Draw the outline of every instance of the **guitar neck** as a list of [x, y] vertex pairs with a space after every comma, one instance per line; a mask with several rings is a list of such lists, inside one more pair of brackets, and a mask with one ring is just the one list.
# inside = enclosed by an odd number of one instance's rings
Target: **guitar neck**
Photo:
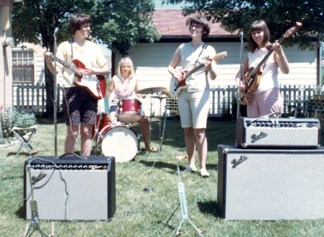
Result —
[[67, 61], [62, 60], [54, 55], [51, 55], [52, 60], [55, 60], [61, 64], [65, 67], [69, 69], [74, 72], [77, 76], [82, 77], [83, 75], [79, 69], [72, 64], [65, 62]]
[[204, 64], [201, 64], [199, 65], [186, 73], [186, 79], [188, 77], [195, 72], [204, 67]]

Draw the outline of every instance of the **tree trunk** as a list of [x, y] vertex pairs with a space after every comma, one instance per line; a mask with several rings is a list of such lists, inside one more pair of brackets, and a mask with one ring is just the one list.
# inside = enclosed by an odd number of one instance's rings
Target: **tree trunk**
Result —
[[46, 110], [45, 117], [48, 118], [52, 119], [54, 114], [54, 76], [48, 69], [46, 65], [45, 68], [45, 80], [46, 98]]

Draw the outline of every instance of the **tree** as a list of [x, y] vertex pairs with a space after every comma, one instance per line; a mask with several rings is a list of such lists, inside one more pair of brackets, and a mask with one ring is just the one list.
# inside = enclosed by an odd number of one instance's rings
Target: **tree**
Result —
[[227, 31], [232, 32], [239, 30], [243, 30], [245, 36], [247, 36], [249, 28], [252, 22], [258, 19], [263, 19], [267, 23], [271, 33], [271, 41], [278, 39], [282, 36], [285, 31], [294, 25], [296, 21], [302, 22], [303, 26], [298, 32], [298, 37], [294, 37], [284, 41], [283, 44], [290, 46], [293, 44], [298, 43], [301, 49], [309, 48], [313, 49], [313, 43], [312, 45], [310, 35], [315, 35], [322, 39], [324, 31], [324, 0], [236, 0], [213, 0], [166, 0], [163, 2], [174, 4], [182, 2], [188, 3], [188, 6], [184, 6], [184, 14], [187, 15], [194, 13], [199, 13], [205, 16], [209, 20], [220, 23]]
[[94, 35], [104, 43], [110, 46], [113, 52], [117, 52], [125, 56], [131, 46], [136, 46], [141, 39], [148, 42], [153, 42], [160, 39], [160, 34], [157, 32], [152, 20], [154, 9], [154, 4], [152, 0], [120, 0], [116, 1], [106, 0], [97, 0], [91, 11], [92, 18], [94, 22], [93, 23], [92, 31]]
[[[58, 44], [63, 41], [73, 38], [73, 32], [69, 26], [69, 20], [72, 15], [76, 13], [85, 13], [90, 15], [93, 21], [92, 26], [91, 39], [95, 41], [101, 41], [107, 44], [114, 52], [118, 52], [125, 55], [130, 47], [138, 44], [140, 40], [144, 40], [152, 42], [160, 37], [152, 22], [152, 16], [154, 9], [154, 5], [152, 0], [134, 0], [130, 1], [124, 0], [53, 0], [49, 1], [45, 0], [26, 0], [21, 3], [15, 3], [13, 10], [13, 36], [16, 43], [28, 42], [42, 45], [50, 49], [54, 53], [54, 39], [53, 34], [56, 27], [60, 28], [57, 37]], [[45, 73], [46, 92], [47, 92], [46, 106], [47, 116], [52, 118], [53, 112], [53, 76], [46, 68]]]
[[[81, 9], [89, 9], [90, 7], [84, 0], [56, 0], [52, 1], [40, 0], [28, 0], [21, 3], [14, 3], [12, 22], [13, 22], [13, 36], [16, 43], [28, 42], [42, 45], [48, 48], [52, 52], [54, 52], [54, 38], [53, 34], [56, 27], [60, 27], [61, 29], [57, 35], [58, 43], [69, 37], [71, 38], [73, 33], [68, 28], [68, 24], [69, 16], [77, 12]], [[45, 72], [45, 84], [47, 97], [46, 100], [46, 117], [52, 118], [53, 114], [54, 86], [53, 76], [46, 67]]]

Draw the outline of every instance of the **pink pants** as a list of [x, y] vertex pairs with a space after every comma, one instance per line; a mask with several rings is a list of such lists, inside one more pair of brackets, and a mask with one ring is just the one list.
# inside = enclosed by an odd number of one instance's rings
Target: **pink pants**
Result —
[[264, 116], [279, 117], [281, 112], [282, 106], [281, 101], [280, 92], [279, 88], [273, 88], [271, 89], [257, 94], [253, 94], [251, 100], [248, 104], [248, 117], [259, 117]]

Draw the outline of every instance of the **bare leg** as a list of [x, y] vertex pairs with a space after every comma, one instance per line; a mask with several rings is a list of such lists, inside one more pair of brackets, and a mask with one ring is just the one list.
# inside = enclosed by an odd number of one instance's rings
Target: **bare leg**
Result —
[[112, 123], [116, 123], [117, 121], [116, 116], [116, 112], [110, 112], [109, 115], [109, 121]]
[[184, 128], [185, 136], [185, 141], [187, 153], [189, 160], [189, 165], [191, 168], [195, 167], [195, 146], [194, 129], [191, 127], [187, 128]]
[[78, 131], [79, 127], [78, 125], [76, 126], [67, 126], [67, 133], [65, 143], [65, 153], [74, 153], [75, 149], [76, 140], [78, 136]]
[[81, 155], [84, 156], [90, 156], [92, 145], [92, 141], [91, 137], [92, 129], [93, 125], [84, 123], [81, 123], [81, 127], [80, 131], [81, 137]]
[[141, 118], [138, 122], [141, 126], [141, 130], [143, 138], [145, 145], [145, 149], [148, 150], [150, 149], [150, 128], [148, 120], [148, 118], [144, 116], [145, 117]]
[[206, 163], [207, 155], [208, 145], [205, 132], [205, 129], [194, 129], [195, 136], [196, 140], [197, 146], [198, 155], [200, 160], [200, 169], [206, 169]]

